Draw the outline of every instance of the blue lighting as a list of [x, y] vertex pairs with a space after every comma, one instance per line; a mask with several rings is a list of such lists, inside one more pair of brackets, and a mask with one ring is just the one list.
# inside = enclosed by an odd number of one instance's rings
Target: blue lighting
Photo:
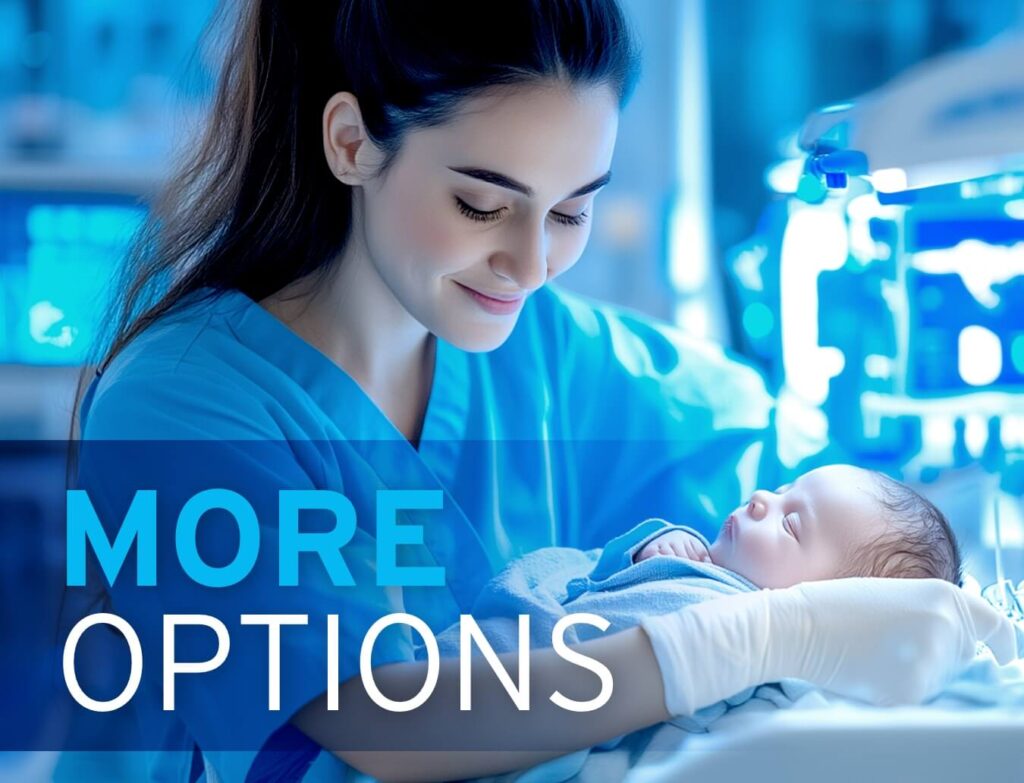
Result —
[[920, 220], [913, 225], [909, 243], [916, 250], [954, 247], [966, 239], [975, 239], [991, 244], [1010, 244], [1024, 240], [1024, 221], [1011, 219], [1007, 217], [991, 217], [972, 219], [952, 219], [945, 217], [940, 220]]
[[76, 365], [84, 360], [97, 337], [110, 290], [111, 280], [146, 212], [133, 197], [107, 194], [12, 191], [0, 193], [0, 363]]
[[775, 325], [775, 318], [771, 311], [764, 303], [754, 302], [744, 308], [742, 317], [743, 327], [753, 340], [759, 340], [770, 335]]
[[1010, 352], [1012, 365], [1020, 374], [1024, 375], [1024, 331], [1016, 335], [1012, 340]]

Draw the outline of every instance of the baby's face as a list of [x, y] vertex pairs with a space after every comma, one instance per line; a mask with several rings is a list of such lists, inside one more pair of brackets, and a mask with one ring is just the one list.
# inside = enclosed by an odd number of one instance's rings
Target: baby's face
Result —
[[840, 577], [853, 551], [881, 535], [886, 527], [875, 493], [874, 479], [866, 470], [846, 465], [831, 465], [808, 472], [792, 483], [774, 492], [757, 490], [748, 503], [730, 514], [709, 551], [713, 562], [740, 574], [761, 588], [782, 588], [802, 582]]

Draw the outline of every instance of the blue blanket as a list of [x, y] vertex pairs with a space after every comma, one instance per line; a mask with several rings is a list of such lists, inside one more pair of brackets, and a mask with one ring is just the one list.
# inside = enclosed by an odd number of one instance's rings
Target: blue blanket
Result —
[[[567, 548], [543, 548], [517, 559], [488, 583], [473, 605], [471, 614], [485, 632], [496, 652], [518, 650], [518, 615], [530, 615], [532, 646], [550, 646], [552, 628], [566, 614], [591, 612], [611, 622], [611, 627], [604, 632], [586, 625], [573, 626], [565, 638], [569, 644], [635, 626], [643, 615], [667, 613], [697, 603], [758, 588], [741, 576], [713, 564], [693, 562], [673, 557], [655, 557], [633, 565], [632, 558], [647, 542], [670, 529], [682, 529], [699, 536], [693, 530], [650, 519], [609, 543], [603, 550], [585, 551]], [[437, 637], [443, 655], [457, 655], [459, 634], [457, 625]]]
[[[671, 529], [681, 529], [703, 539], [697, 531], [652, 518], [610, 542], [603, 550], [584, 551], [570, 548], [545, 548], [518, 558], [487, 584], [470, 612], [497, 653], [518, 650], [518, 616], [529, 615], [531, 647], [550, 646], [554, 624], [569, 613], [593, 613], [611, 622], [606, 632], [585, 624], [572, 625], [564, 638], [569, 645], [635, 626], [643, 615], [668, 613], [693, 604], [758, 588], [738, 574], [718, 566], [670, 557], [655, 557], [633, 564], [633, 557], [647, 542]], [[672, 722], [688, 731], [703, 731], [730, 708], [755, 697], [766, 699], [778, 706], [800, 697], [811, 688], [803, 682], [793, 680], [757, 688], [749, 688], [692, 716], [679, 716]], [[442, 657], [459, 655], [459, 627], [455, 625], [437, 636]], [[615, 685], [628, 688], [628, 682]]]

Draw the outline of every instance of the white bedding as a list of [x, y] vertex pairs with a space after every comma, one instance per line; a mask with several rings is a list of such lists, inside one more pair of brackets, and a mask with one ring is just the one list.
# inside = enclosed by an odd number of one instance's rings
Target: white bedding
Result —
[[591, 752], [577, 772], [570, 756], [502, 779], [506, 783], [547, 783], [569, 779], [580, 783], [688, 781], [722, 783], [751, 780], [757, 783], [927, 783], [1024, 783], [1024, 659], [1001, 668], [987, 654], [981, 657], [936, 700], [923, 707], [872, 708], [814, 690], [792, 703], [755, 698], [735, 707], [709, 725], [706, 732], [695, 733], [669, 723], [630, 736], [613, 750]]
[[756, 781], [760, 783], [887, 783], [962, 783], [966, 781], [1019, 783], [1024, 780], [1024, 711], [1004, 709], [953, 710], [947, 707], [900, 708], [884, 710], [842, 705], [827, 709], [783, 710], [756, 716], [738, 711], [706, 735], [688, 735], [666, 724], [630, 769], [615, 769], [615, 761], [601, 770], [597, 753], [578, 779], [590, 781], [626, 780], [630, 783], [666, 783], [670, 781]]

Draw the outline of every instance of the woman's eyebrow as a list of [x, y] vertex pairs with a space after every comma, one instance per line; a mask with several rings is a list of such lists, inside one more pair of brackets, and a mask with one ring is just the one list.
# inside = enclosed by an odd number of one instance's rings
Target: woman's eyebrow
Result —
[[[533, 189], [511, 178], [497, 172], [485, 169], [470, 167], [448, 167], [452, 171], [523, 194], [528, 197], [532, 197], [534, 193]], [[611, 170], [600, 177], [571, 193], [565, 200], [588, 194], [606, 185], [611, 180]]]
[[608, 171], [604, 174], [596, 179], [573, 192], [568, 198], [574, 198], [588, 194], [603, 187], [611, 181], [611, 171]]

